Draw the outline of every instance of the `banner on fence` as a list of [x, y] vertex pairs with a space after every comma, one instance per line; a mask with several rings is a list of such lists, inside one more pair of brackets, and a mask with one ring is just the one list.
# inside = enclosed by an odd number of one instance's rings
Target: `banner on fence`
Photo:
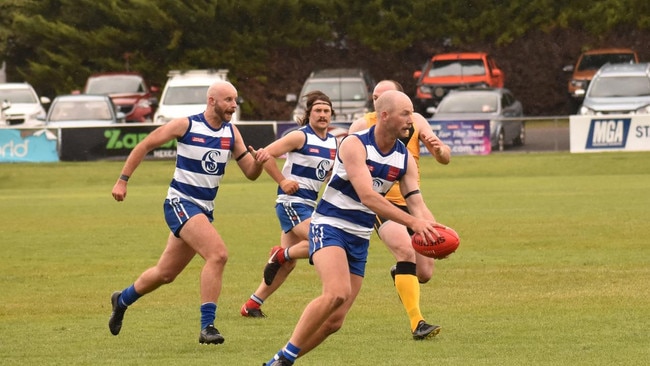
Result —
[[591, 152], [614, 151], [650, 151], [650, 115], [605, 115], [601, 116], [570, 116], [570, 149], [571, 153]]
[[2, 128], [0, 131], [0, 162], [6, 163], [29, 162], [56, 162], [60, 160], [57, 151], [57, 136], [46, 130], [20, 129], [8, 129]]

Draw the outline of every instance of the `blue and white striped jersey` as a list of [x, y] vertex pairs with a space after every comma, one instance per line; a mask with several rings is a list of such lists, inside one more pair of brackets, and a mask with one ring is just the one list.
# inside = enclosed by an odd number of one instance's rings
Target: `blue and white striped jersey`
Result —
[[296, 202], [315, 207], [320, 189], [332, 167], [336, 155], [337, 143], [336, 137], [329, 133], [325, 139], [320, 138], [308, 124], [298, 129], [306, 135], [305, 144], [299, 149], [291, 151], [286, 154], [286, 160], [281, 173], [287, 178], [299, 182], [299, 188], [297, 192], [291, 195], [285, 194], [279, 186], [277, 190], [278, 196], [276, 202], [281, 203]]
[[[322, 197], [317, 206], [312, 218], [312, 224], [323, 224], [330, 225], [362, 238], [369, 239], [372, 233], [375, 217], [375, 213], [361, 203], [359, 198], [350, 182], [344, 165], [337, 156], [334, 165], [332, 177], [326, 187]], [[392, 150], [388, 154], [383, 154], [378, 150], [374, 138], [375, 125], [366, 130], [355, 133], [361, 140], [366, 148], [366, 163], [373, 179], [373, 190], [382, 195], [386, 194], [393, 184], [405, 174], [408, 160], [408, 152], [405, 146], [401, 141], [397, 141]]]
[[179, 198], [188, 200], [193, 202], [207, 212], [212, 213], [214, 209], [214, 201], [228, 161], [231, 156], [234, 145], [234, 132], [231, 124], [224, 122], [218, 130], [213, 129], [205, 119], [204, 113], [189, 116], [189, 127], [185, 135], [178, 139], [177, 147], [176, 168], [167, 195], [167, 199]]

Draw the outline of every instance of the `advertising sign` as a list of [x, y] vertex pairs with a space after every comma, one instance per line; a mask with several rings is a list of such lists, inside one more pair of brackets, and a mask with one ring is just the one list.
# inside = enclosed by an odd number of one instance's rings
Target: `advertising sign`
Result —
[[571, 153], [588, 152], [617, 151], [650, 151], [650, 116], [646, 115], [609, 115], [605, 116], [570, 116], [570, 149]]
[[[434, 133], [438, 136], [441, 141], [450, 146], [452, 155], [486, 155], [491, 152], [490, 133], [490, 129], [489, 120], [474, 120], [470, 121], [429, 121]], [[427, 149], [421, 145], [421, 155], [430, 155]]]
[[12, 163], [21, 162], [56, 162], [60, 160], [57, 153], [57, 137], [46, 130], [30, 130], [6, 129], [2, 128], [0, 131], [0, 163], [8, 162]]

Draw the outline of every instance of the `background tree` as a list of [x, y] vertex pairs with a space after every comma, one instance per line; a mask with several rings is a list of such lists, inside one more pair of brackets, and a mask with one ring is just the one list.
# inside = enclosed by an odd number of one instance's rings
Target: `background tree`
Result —
[[225, 68], [247, 102], [242, 106], [244, 119], [287, 119], [292, 107], [283, 100], [287, 92], [296, 93], [312, 69], [327, 67], [361, 67], [369, 69], [376, 78], [391, 78], [401, 81], [409, 93], [415, 89], [412, 75], [432, 54], [449, 51], [486, 51], [492, 53], [506, 73], [506, 86], [517, 94], [530, 114], [564, 114], [566, 75], [559, 71], [565, 64], [573, 62], [582, 49], [609, 46], [634, 47], [644, 60], [649, 51], [650, 5], [646, 0], [518, 0], [506, 1], [484, 0], [219, 0], [3, 0], [0, 4], [0, 60], [6, 60], [8, 81], [28, 81], [40, 93], [51, 97], [81, 88], [89, 75], [96, 72], [126, 70], [139, 71], [153, 84], [163, 85], [170, 69]]

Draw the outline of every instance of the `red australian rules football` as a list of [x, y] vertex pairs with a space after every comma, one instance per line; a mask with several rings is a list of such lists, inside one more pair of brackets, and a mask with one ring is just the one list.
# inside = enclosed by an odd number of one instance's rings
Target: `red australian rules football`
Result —
[[449, 227], [443, 228], [436, 228], [436, 230], [441, 236], [434, 242], [427, 240], [425, 236], [415, 233], [412, 237], [412, 246], [417, 252], [425, 256], [437, 259], [442, 259], [456, 251], [460, 243], [460, 238], [456, 231]]

